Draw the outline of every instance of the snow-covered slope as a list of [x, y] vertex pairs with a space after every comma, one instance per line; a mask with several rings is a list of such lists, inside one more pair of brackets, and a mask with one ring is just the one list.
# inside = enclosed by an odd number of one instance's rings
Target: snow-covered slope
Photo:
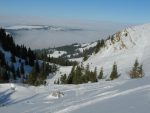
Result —
[[[15, 92], [10, 89], [9, 84], [4, 84], [0, 85], [0, 104], [2, 105], [0, 108], [0, 112], [3, 113], [101, 113], [99, 112], [106, 113], [149, 113], [150, 107], [149, 109], [150, 101], [150, 77], [146, 77], [138, 80], [123, 80], [107, 81], [102, 81], [98, 83], [91, 84], [73, 85], [54, 85], [50, 84], [47, 86], [34, 87], [30, 87], [18, 85], [16, 85], [16, 90]], [[55, 98], [49, 98], [52, 93], [52, 92], [57, 91], [63, 92], [64, 96], [57, 99]]]
[[80, 52], [84, 52], [83, 51], [88, 49], [92, 47], [95, 47], [97, 43], [98, 42], [95, 42], [93, 43], [81, 44], [81, 48], [76, 49], [79, 50]]
[[57, 58], [65, 54], [67, 54], [67, 52], [65, 51], [55, 51], [51, 54], [46, 55], [49, 57]]
[[146, 25], [137, 26], [129, 28], [126, 29], [113, 35], [113, 39], [112, 40], [110, 39], [106, 41], [106, 47], [100, 50], [97, 54], [93, 54], [84, 64], [85, 65], [89, 64], [92, 69], [94, 69], [94, 67], [97, 67], [99, 71], [100, 67], [103, 67], [104, 69], [105, 76], [109, 76], [110, 72], [112, 68], [113, 63], [116, 62], [118, 66], [118, 71], [120, 72], [121, 76], [120, 78], [128, 78], [127, 74], [131, 68], [131, 67], [135, 61], [136, 57], [143, 65], [145, 70], [145, 74], [147, 77], [150, 73], [148, 67], [150, 67], [150, 37], [150, 24], [146, 24]]
[[[150, 109], [150, 73], [149, 69], [150, 65], [150, 24], [138, 26], [126, 29], [114, 35], [113, 41], [107, 40], [105, 48], [101, 49], [97, 54], [93, 54], [84, 64], [85, 65], [89, 62], [90, 67], [94, 69], [94, 67], [98, 67], [99, 70], [102, 65], [103, 67], [105, 76], [109, 75], [112, 68], [113, 63], [116, 62], [118, 66], [118, 70], [121, 74], [121, 78], [111, 81], [100, 80], [100, 81], [96, 83], [92, 83], [77, 85], [54, 85], [53, 82], [56, 79], [62, 74], [71, 72], [71, 67], [60, 67], [60, 69], [53, 78], [48, 80], [49, 85], [45, 86], [35, 87], [28, 86], [24, 86], [16, 84], [16, 90], [15, 92], [10, 89], [10, 84], [0, 84], [0, 106], [1, 104], [0, 111], [2, 113], [101, 113], [99, 112], [106, 113], [149, 113]], [[142, 63], [143, 63], [145, 75], [142, 79], [128, 79], [128, 73], [136, 58]], [[59, 98], [49, 98], [51, 94], [56, 91], [62, 92], [63, 96]]]

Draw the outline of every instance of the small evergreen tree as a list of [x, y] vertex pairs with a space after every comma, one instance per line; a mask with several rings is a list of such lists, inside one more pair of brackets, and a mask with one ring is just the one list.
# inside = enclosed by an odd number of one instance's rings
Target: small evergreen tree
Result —
[[143, 65], [141, 64], [139, 67], [140, 78], [142, 78], [144, 75]]
[[29, 75], [27, 81], [28, 84], [37, 86], [37, 80], [38, 74], [36, 70], [36, 66], [35, 65], [32, 67], [32, 71]]
[[72, 68], [71, 72], [68, 77], [67, 80], [67, 84], [72, 84], [73, 82], [73, 77], [75, 74], [75, 64]]
[[67, 83], [67, 79], [66, 81], [67, 77], [65, 73], [64, 75], [61, 75], [60, 82], [61, 80], [61, 84], [66, 84]]
[[102, 79], [103, 77], [103, 67], [101, 67], [100, 74], [99, 72], [98, 79]]
[[87, 55], [86, 51], [83, 51], [83, 61], [86, 61], [88, 59], [88, 55]]
[[101, 40], [98, 40], [97, 45], [95, 47], [95, 54], [99, 52], [102, 47], [105, 47], [105, 42], [102, 38]]
[[117, 65], [115, 62], [113, 65], [112, 71], [110, 75], [110, 79], [113, 80], [117, 78], [118, 78]]
[[27, 83], [31, 85], [35, 85], [36, 80], [36, 76], [33, 72], [29, 74], [28, 78]]
[[16, 71], [16, 73], [17, 77], [21, 78], [20, 73], [20, 71], [19, 66]]
[[90, 71], [90, 72], [88, 76], [88, 81], [93, 82], [97, 82], [97, 68], [95, 67], [94, 71]]
[[97, 67], [95, 67], [93, 74], [93, 78], [92, 82], [97, 82]]
[[80, 84], [81, 82], [82, 70], [80, 66], [77, 66], [75, 72], [74, 76], [73, 77], [73, 84]]
[[38, 60], [36, 60], [35, 66], [37, 74], [38, 73], [40, 72], [40, 68]]
[[24, 69], [24, 64], [22, 62], [20, 68], [20, 72], [23, 76], [25, 72]]
[[132, 69], [129, 74], [130, 74], [130, 77], [133, 78], [142, 78], [144, 75], [143, 66], [139, 64], [138, 60], [136, 59], [133, 67], [132, 68]]
[[14, 64], [16, 62], [16, 58], [14, 54], [12, 54], [11, 59], [11, 60]]
[[100, 41], [99, 39], [95, 48], [95, 53], [98, 53], [100, 49]]
[[14, 64], [12, 62], [11, 67], [11, 71], [13, 75], [14, 80], [16, 80], [16, 76]]
[[88, 82], [90, 77], [89, 78], [90, 74], [90, 67], [88, 63], [85, 70], [85, 74], [83, 78], [84, 78], [84, 82], [87, 83]]

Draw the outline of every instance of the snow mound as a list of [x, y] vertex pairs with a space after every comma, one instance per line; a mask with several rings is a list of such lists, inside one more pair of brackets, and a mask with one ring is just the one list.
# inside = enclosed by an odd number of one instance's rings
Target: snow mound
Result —
[[11, 83], [10, 85], [12, 91], [13, 89], [15, 92], [16, 87], [15, 84]]
[[54, 91], [46, 98], [51, 99], [58, 99], [65, 96], [64, 95], [62, 92], [58, 91]]

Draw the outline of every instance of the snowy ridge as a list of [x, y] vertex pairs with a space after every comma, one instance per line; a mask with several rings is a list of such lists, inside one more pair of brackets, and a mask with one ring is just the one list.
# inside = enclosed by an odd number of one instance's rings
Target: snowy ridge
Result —
[[[115, 62], [117, 63], [119, 72], [123, 75], [122, 77], [126, 79], [129, 76], [125, 76], [129, 71], [129, 70], [133, 64], [136, 58], [142, 63], [144, 67], [150, 66], [150, 62], [149, 65], [146, 61], [146, 59], [150, 59], [150, 53], [147, 51], [150, 51], [150, 31], [150, 24], [145, 24], [147, 25], [144, 25], [128, 28], [124, 30], [113, 35], [113, 40], [110, 39], [106, 41], [106, 47], [100, 50], [97, 54], [93, 54], [84, 64], [85, 65], [89, 64], [92, 70], [93, 69], [96, 67], [97, 67], [99, 71], [100, 67], [103, 67], [104, 69], [105, 76], [108, 76], [111, 70], [113, 63]], [[148, 73], [148, 71], [145, 72]]]
[[79, 31], [84, 30], [79, 28], [74, 28], [62, 27], [56, 26], [42, 25], [15, 25], [13, 26], [8, 26], [4, 28], [7, 30], [36, 30], [40, 29], [38, 30], [42, 29], [44, 30], [59, 31]]

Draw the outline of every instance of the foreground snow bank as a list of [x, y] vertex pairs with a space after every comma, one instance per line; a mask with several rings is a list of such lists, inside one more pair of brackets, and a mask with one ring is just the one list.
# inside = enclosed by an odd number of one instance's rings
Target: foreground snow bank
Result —
[[[125, 80], [105, 81], [101, 81], [97, 83], [92, 83], [77, 85], [56, 85], [50, 84], [47, 86], [33, 87], [29, 87], [23, 86], [16, 84], [16, 91], [12, 93], [6, 91], [10, 91], [10, 85], [6, 84], [0, 85], [0, 102], [4, 101], [8, 103], [6, 107], [1, 107], [0, 110], [1, 113], [35, 113], [101, 113], [99, 112], [106, 113], [149, 113], [150, 107], [149, 109], [150, 101], [150, 78], [149, 76], [141, 79], [129, 80]], [[5, 100], [2, 99], [5, 98]]]

